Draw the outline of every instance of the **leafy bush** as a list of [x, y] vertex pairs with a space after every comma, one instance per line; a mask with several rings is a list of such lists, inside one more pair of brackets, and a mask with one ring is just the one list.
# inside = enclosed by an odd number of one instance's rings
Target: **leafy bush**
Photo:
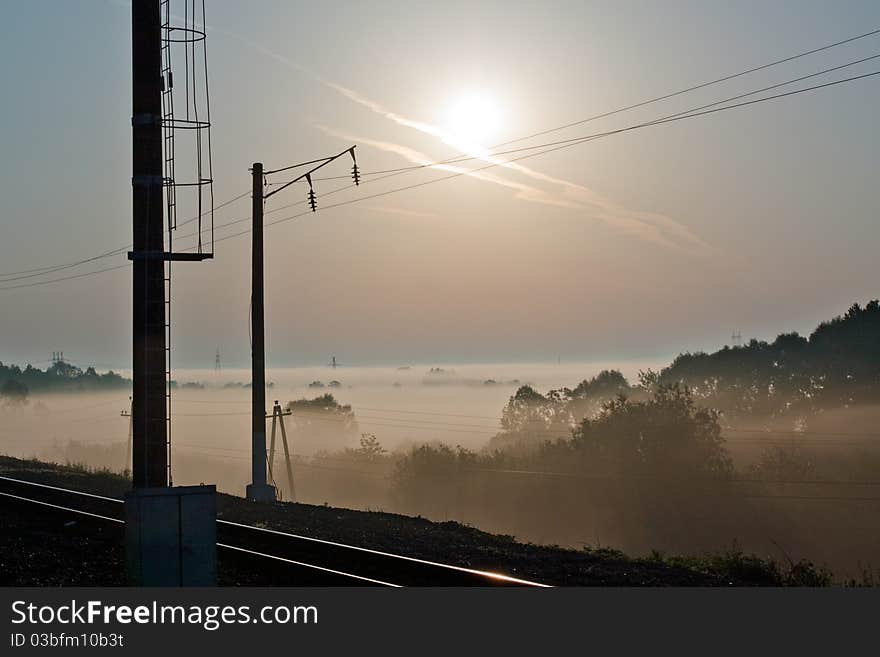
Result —
[[826, 569], [804, 560], [789, 563], [788, 567], [781, 566], [777, 561], [742, 552], [737, 546], [727, 551], [698, 557], [667, 557], [657, 552], [652, 553], [650, 560], [688, 568], [719, 577], [730, 582], [748, 582], [752, 585], [825, 587], [832, 585], [832, 574]]
[[578, 471], [595, 473], [657, 476], [672, 475], [694, 475], [704, 477], [725, 477], [733, 473], [732, 461], [724, 448], [718, 411], [697, 406], [690, 391], [676, 384], [659, 387], [652, 397], [643, 401], [633, 401], [621, 396], [604, 404], [600, 413], [594, 418], [585, 418], [574, 431], [572, 439], [546, 444], [539, 457], [561, 467], [576, 465]]
[[758, 478], [770, 481], [794, 481], [815, 479], [816, 475], [816, 469], [814, 464], [799, 445], [774, 445], [766, 448], [761, 455], [759, 462], [752, 467], [753, 472]]

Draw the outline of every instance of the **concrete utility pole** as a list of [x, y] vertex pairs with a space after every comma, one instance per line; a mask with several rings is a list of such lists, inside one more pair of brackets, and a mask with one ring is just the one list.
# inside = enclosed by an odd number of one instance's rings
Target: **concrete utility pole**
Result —
[[174, 157], [171, 149], [163, 153], [163, 130], [174, 130], [173, 108], [163, 108], [163, 87], [172, 85], [170, 70], [166, 79], [163, 75], [161, 51], [163, 40], [162, 7], [170, 17], [169, 0], [132, 0], [132, 63], [133, 81], [132, 128], [133, 250], [127, 255], [133, 262], [133, 388], [131, 412], [133, 489], [125, 495], [126, 566], [129, 584], [143, 586], [208, 586], [216, 583], [216, 494], [214, 486], [169, 487], [167, 412], [167, 314], [165, 292], [165, 262], [175, 260], [204, 260], [211, 254], [165, 253], [163, 205], [164, 185], [174, 185], [174, 180], [164, 178], [165, 157]]
[[[308, 200], [313, 213], [318, 207], [311, 174], [347, 154], [352, 158], [352, 178], [358, 186], [360, 177], [355, 157], [355, 145], [335, 155], [270, 171], [264, 171], [263, 164], [257, 161], [252, 167], [252, 294], [251, 304], [252, 374], [252, 482], [246, 486], [246, 498], [255, 501], [268, 502], [277, 500], [275, 487], [267, 483], [267, 473], [265, 391], [264, 297], [263, 217], [265, 200], [304, 179], [309, 185]], [[302, 167], [314, 165], [311, 169], [264, 194], [265, 176]]]
[[133, 83], [132, 127], [133, 147], [133, 251], [129, 256], [133, 261], [133, 454], [132, 473], [134, 488], [164, 487], [168, 485], [167, 465], [165, 295], [164, 282], [163, 159], [161, 95], [163, 82], [160, 73], [161, 26], [160, 5], [156, 0], [132, 0], [132, 61]]
[[246, 492], [247, 498], [254, 501], [269, 502], [276, 500], [276, 489], [267, 483], [265, 377], [264, 311], [263, 230], [263, 185], [264, 181], [263, 163], [253, 163], [252, 172], [252, 296], [251, 302], [252, 354], [252, 481], [247, 487]]

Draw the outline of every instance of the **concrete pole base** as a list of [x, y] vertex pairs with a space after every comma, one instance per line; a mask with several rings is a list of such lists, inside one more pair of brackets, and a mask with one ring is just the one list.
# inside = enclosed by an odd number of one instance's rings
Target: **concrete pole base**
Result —
[[125, 521], [127, 570], [129, 584], [137, 586], [215, 586], [217, 577], [216, 560], [216, 486], [202, 486], [169, 487], [134, 489], [125, 495]]
[[267, 484], [248, 484], [246, 487], [246, 496], [249, 500], [258, 502], [269, 503], [276, 501], [276, 490], [274, 486]]

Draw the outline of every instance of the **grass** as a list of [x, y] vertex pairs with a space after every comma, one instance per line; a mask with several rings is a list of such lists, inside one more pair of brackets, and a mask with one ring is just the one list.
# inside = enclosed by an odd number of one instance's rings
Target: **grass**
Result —
[[730, 549], [721, 553], [707, 554], [699, 557], [689, 556], [668, 556], [655, 550], [646, 560], [689, 568], [696, 571], [734, 582], [748, 581], [756, 585], [783, 587], [797, 586], [804, 587], [826, 587], [833, 584], [833, 574], [825, 568], [806, 560], [782, 564], [771, 558], [765, 558], [745, 553], [735, 545]]
[[[220, 494], [218, 498], [218, 515], [230, 520], [311, 535], [315, 537], [434, 560], [499, 571], [558, 585], [741, 586], [795, 586], [824, 587], [835, 583], [829, 571], [808, 561], [782, 563], [743, 552], [735, 545], [725, 552], [693, 556], [666, 555], [656, 550], [646, 557], [632, 557], [609, 547], [589, 547], [579, 550], [517, 542], [513, 536], [491, 534], [453, 521], [433, 522], [423, 518], [373, 511], [360, 511], [326, 506], [290, 503], [257, 505], [239, 497]], [[121, 497], [131, 486], [130, 476], [102, 468], [93, 468], [83, 463], [53, 464], [34, 459], [23, 460], [0, 456], [0, 473], [103, 495]], [[867, 568], [861, 582], [840, 582], [847, 585], [876, 585], [880, 576]]]

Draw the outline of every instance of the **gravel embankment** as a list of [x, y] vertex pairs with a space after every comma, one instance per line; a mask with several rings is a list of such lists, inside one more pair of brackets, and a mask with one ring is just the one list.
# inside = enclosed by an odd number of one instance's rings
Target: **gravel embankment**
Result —
[[[665, 586], [750, 584], [663, 563], [632, 559], [609, 551], [579, 551], [517, 542], [513, 538], [486, 533], [454, 522], [433, 522], [422, 518], [302, 504], [280, 503], [269, 505], [254, 504], [242, 498], [218, 494], [218, 516], [225, 519], [435, 561], [498, 572], [557, 585], [582, 585]], [[44, 510], [27, 510], [0, 497], [0, 585], [116, 585], [124, 583], [124, 559], [121, 528], [99, 528], [85, 521], [69, 524], [70, 520]], [[62, 466], [0, 456], [0, 475], [120, 498], [130, 484], [120, 476], [102, 473], [89, 473]], [[232, 585], [273, 584], [272, 573], [243, 572], [234, 561], [221, 558], [218, 565], [220, 584]]]

